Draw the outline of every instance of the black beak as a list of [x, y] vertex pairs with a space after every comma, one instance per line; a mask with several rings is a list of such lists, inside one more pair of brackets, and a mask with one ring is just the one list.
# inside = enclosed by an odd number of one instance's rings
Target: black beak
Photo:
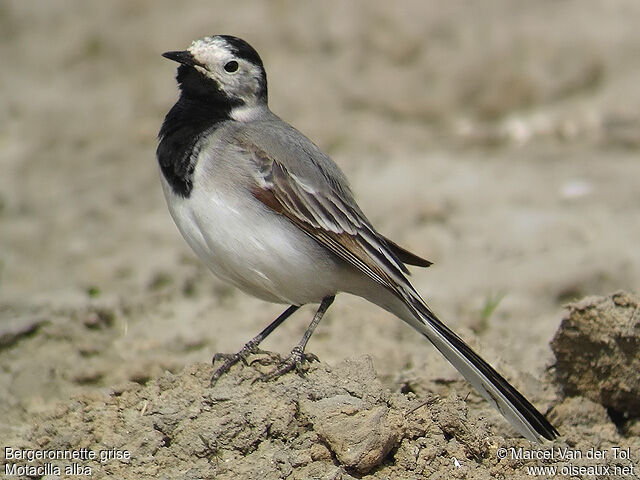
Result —
[[184, 65], [195, 66], [201, 66], [200, 63], [195, 60], [192, 54], [188, 51], [170, 51], [162, 54], [162, 56], [166, 58]]

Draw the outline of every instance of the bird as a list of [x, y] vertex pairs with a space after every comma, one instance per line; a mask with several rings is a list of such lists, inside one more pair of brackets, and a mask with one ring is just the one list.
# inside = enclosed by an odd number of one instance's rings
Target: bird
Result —
[[309, 338], [338, 293], [347, 293], [366, 299], [403, 320], [429, 340], [478, 392], [526, 438], [539, 443], [558, 437], [558, 430], [517, 390], [436, 316], [409, 280], [408, 265], [428, 268], [431, 262], [411, 252], [379, 233], [358, 205], [346, 176], [332, 159], [303, 134], [272, 112], [268, 105], [267, 78], [261, 57], [248, 42], [232, 35], [213, 35], [194, 40], [186, 50], [164, 52], [162, 56], [178, 63], [176, 78], [180, 97], [166, 115], [158, 135], [157, 158], [163, 190], [170, 213], [186, 242], [216, 277], [264, 301], [288, 305], [286, 310], [235, 354], [215, 354], [213, 361], [225, 360], [212, 376], [211, 386], [236, 363], [259, 349], [257, 345], [304, 304], [320, 304], [301, 340], [265, 379], [270, 380], [298, 367], [306, 358], [304, 351]]

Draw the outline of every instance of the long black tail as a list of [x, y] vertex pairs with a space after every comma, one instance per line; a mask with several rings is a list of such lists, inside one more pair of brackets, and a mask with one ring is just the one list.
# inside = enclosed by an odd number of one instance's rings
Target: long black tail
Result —
[[481, 394], [492, 405], [527, 439], [537, 442], [554, 439], [560, 434], [538, 410], [494, 369], [468, 346], [464, 341], [438, 319], [414, 290], [402, 295], [403, 299], [417, 321], [405, 320], [421, 332]]

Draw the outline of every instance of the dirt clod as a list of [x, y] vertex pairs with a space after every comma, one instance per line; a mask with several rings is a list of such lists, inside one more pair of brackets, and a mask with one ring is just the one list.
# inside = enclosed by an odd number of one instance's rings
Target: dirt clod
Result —
[[607, 297], [589, 297], [568, 306], [569, 311], [563, 320], [551, 344], [556, 358], [555, 369], [558, 381], [567, 396], [583, 396], [625, 415], [635, 417], [640, 416], [640, 306], [638, 299], [629, 294], [620, 292]]

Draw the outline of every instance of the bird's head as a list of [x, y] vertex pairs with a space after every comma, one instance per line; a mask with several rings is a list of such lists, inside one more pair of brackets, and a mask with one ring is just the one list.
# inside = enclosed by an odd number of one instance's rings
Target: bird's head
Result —
[[215, 35], [193, 41], [186, 51], [172, 51], [163, 53], [164, 57], [179, 63], [177, 80], [183, 93], [204, 100], [208, 97], [218, 99], [222, 95], [235, 105], [251, 107], [267, 103], [267, 84], [266, 75], [262, 61], [255, 49], [242, 39], [226, 35]]

